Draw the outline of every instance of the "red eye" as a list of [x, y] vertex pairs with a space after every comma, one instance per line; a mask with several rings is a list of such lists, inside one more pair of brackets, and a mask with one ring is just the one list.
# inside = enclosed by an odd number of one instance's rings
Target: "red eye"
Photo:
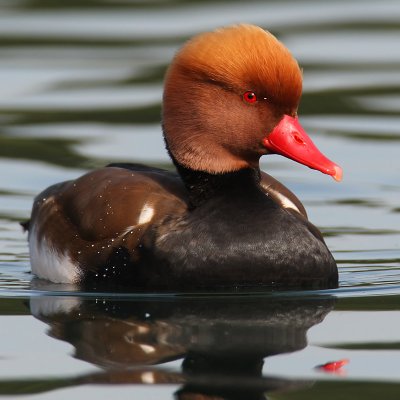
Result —
[[257, 101], [257, 97], [255, 93], [251, 91], [248, 91], [243, 94], [243, 98], [246, 102], [251, 103], [255, 103]]

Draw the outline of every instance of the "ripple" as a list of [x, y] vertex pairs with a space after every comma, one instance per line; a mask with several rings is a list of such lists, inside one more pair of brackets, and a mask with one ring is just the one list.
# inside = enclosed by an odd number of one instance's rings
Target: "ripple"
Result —
[[130, 87], [128, 86], [118, 88], [114, 87], [104, 87], [64, 90], [59, 90], [55, 92], [49, 92], [32, 94], [14, 99], [10, 98], [4, 99], [0, 99], [0, 110], [6, 111], [11, 109], [12, 111], [25, 110], [76, 110], [80, 111], [85, 110], [97, 110], [106, 109], [110, 110], [114, 109], [139, 106], [144, 107], [155, 103], [159, 103], [162, 96], [162, 89], [160, 85], [144, 85], [144, 87], [135, 85]]
[[355, 89], [359, 89], [366, 90], [375, 88], [381, 90], [388, 89], [392, 89], [400, 86], [400, 75], [397, 69], [393, 70], [389, 70], [381, 68], [377, 71], [375, 67], [372, 71], [365, 71], [358, 69], [350, 68], [343, 71], [338, 71], [331, 69], [320, 71], [307, 68], [304, 73], [304, 93], [311, 93], [325, 91], [334, 91], [339, 92], [344, 91], [349, 92]]
[[370, 31], [332, 30], [331, 32], [309, 33], [299, 33], [291, 37], [285, 38], [285, 42], [292, 50], [301, 63], [312, 63], [316, 65], [326, 64], [335, 65], [361, 65], [359, 64], [379, 65], [383, 63], [387, 65], [396, 64], [400, 63], [400, 52], [394, 52], [391, 50], [396, 48], [399, 40], [399, 34], [395, 31], [382, 32]]
[[366, 110], [371, 111], [385, 113], [396, 112], [396, 113], [400, 112], [400, 95], [394, 94], [386, 94], [384, 95], [366, 96], [362, 96], [352, 97], [352, 101], [353, 101], [360, 107]]
[[353, 138], [377, 140], [400, 140], [400, 117], [392, 115], [391, 116], [373, 115], [359, 115], [355, 114], [349, 115], [321, 115], [306, 116], [302, 118], [305, 127], [321, 132], [340, 134]]
[[277, 28], [284, 30], [289, 27], [319, 27], [327, 24], [362, 23], [371, 19], [376, 22], [398, 22], [400, 15], [399, 7], [396, 1], [367, 2], [361, 8], [359, 1], [339, 1], [334, 3], [313, 1], [305, 1], [297, 8], [298, 2], [288, 2], [270, 3], [250, 1], [245, 3], [233, 2], [229, 4], [229, 14], [225, 4], [207, 4], [207, 8], [202, 4], [191, 4], [174, 7], [147, 9], [120, 9], [116, 10], [104, 9], [81, 9], [77, 11], [65, 10], [61, 13], [47, 10], [25, 12], [3, 12], [0, 17], [0, 34], [17, 37], [50, 37], [55, 38], [104, 39], [151, 38], [189, 36], [200, 31], [208, 30], [218, 26], [246, 21], [262, 25], [270, 29]]

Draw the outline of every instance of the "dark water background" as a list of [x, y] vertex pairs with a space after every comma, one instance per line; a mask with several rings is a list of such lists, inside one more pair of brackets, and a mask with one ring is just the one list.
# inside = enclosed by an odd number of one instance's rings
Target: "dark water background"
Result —
[[[0, 0], [0, 395], [11, 396], [19, 393], [23, 398], [101, 398], [170, 399], [349, 399], [400, 399], [400, 21], [400, 1], [187, 1], [83, 0], [79, 1], [25, 0]], [[344, 181], [339, 184], [317, 172], [276, 156], [264, 157], [262, 167], [290, 187], [304, 203], [313, 222], [320, 227], [340, 267], [340, 289], [311, 293], [286, 293], [223, 297], [168, 297], [78, 293], [71, 287], [32, 283], [26, 240], [17, 222], [28, 218], [33, 196], [51, 183], [79, 176], [83, 171], [114, 161], [134, 161], [169, 167], [170, 163], [164, 149], [159, 122], [163, 74], [177, 48], [194, 33], [237, 22], [252, 22], [272, 31], [290, 48], [304, 69], [304, 94], [300, 110], [300, 120], [322, 151], [344, 168]], [[340, 374], [326, 374], [314, 367], [343, 357], [351, 360]]]

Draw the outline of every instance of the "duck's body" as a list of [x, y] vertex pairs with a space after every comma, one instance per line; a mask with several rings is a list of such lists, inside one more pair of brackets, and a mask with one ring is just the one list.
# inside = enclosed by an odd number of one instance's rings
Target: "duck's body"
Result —
[[[255, 92], [246, 90], [253, 87], [259, 91], [261, 76], [253, 77], [245, 86], [231, 77], [223, 81], [218, 68], [205, 64], [208, 46], [205, 36], [188, 44], [177, 56], [167, 76], [164, 98], [164, 131], [168, 149], [177, 168], [178, 174], [158, 169], [132, 164], [116, 164], [89, 173], [76, 180], [51, 186], [36, 198], [29, 227], [29, 237], [32, 271], [40, 277], [56, 282], [84, 283], [92, 287], [116, 284], [144, 290], [183, 290], [259, 286], [298, 287], [335, 287], [338, 279], [336, 263], [326, 246], [320, 233], [308, 220], [303, 206], [294, 194], [273, 178], [259, 170], [258, 158], [272, 150], [339, 178], [339, 169], [310, 145], [295, 116], [299, 99], [297, 63], [289, 65], [290, 80], [279, 83], [279, 90], [269, 90], [271, 100], [267, 104], [253, 105]], [[277, 43], [257, 27], [239, 26], [213, 33], [228, 41], [235, 34], [248, 45], [254, 46], [247, 36]], [[294, 138], [295, 144], [281, 144], [281, 133]], [[286, 49], [279, 47], [277, 51], [288, 63]], [[236, 102], [237, 93], [243, 93], [246, 104]], [[217, 99], [211, 108], [205, 104], [209, 99]], [[268, 79], [276, 80], [269, 67]], [[304, 148], [316, 157], [304, 156]], [[279, 75], [279, 64], [272, 72]]]

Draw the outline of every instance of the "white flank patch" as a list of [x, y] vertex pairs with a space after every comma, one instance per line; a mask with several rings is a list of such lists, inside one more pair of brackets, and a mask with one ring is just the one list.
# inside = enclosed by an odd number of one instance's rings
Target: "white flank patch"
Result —
[[56, 251], [49, 241], [44, 237], [40, 240], [37, 238], [35, 226], [29, 234], [29, 240], [30, 258], [32, 273], [38, 277], [44, 279], [57, 283], [77, 283], [81, 276], [81, 271], [78, 265], [73, 262], [67, 253], [62, 254]]
[[154, 215], [154, 208], [147, 203], [145, 203], [142, 209], [138, 218], [138, 221], [136, 225], [129, 226], [123, 230], [123, 231], [119, 237], [126, 235], [134, 232], [135, 228], [139, 226], [150, 222]]
[[138, 225], [146, 224], [146, 223], [150, 222], [154, 215], [154, 208], [150, 205], [147, 203], [145, 203], [142, 209], [138, 219]]
[[154, 347], [150, 345], [141, 344], [138, 346], [142, 349], [144, 353], [149, 354], [150, 354], [155, 352], [155, 348]]

